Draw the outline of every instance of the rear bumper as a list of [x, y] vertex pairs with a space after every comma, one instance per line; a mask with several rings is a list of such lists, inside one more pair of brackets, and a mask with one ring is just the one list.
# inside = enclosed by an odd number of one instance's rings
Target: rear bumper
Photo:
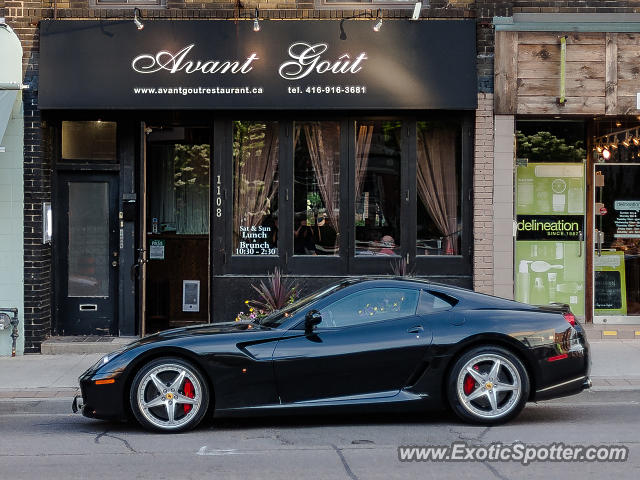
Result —
[[588, 376], [581, 376], [553, 385], [547, 387], [536, 391], [534, 400], [536, 401], [573, 395], [582, 392], [583, 390], [591, 388], [592, 382]]

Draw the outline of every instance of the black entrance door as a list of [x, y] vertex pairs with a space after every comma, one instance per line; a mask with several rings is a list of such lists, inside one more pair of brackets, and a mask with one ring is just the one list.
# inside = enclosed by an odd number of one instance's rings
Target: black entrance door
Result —
[[56, 324], [58, 333], [64, 335], [117, 335], [117, 275], [119, 260], [117, 215], [118, 199], [118, 175], [113, 173], [84, 173], [60, 174], [58, 178], [57, 200], [54, 215], [57, 220], [56, 243]]

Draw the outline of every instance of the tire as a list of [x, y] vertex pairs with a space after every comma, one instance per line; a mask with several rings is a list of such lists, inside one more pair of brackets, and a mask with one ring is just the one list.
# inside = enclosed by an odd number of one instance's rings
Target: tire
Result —
[[449, 403], [455, 414], [466, 422], [488, 425], [494, 425], [504, 423], [516, 417], [523, 409], [529, 396], [530, 384], [528, 373], [520, 359], [508, 350], [498, 346], [481, 346], [464, 353], [454, 364], [448, 378], [447, 390]]
[[180, 358], [172, 357], [165, 357], [156, 359], [144, 365], [137, 373], [132, 382], [129, 394], [130, 406], [137, 421], [146, 429], [168, 433], [175, 433], [192, 429], [198, 425], [204, 417], [208, 409], [209, 401], [209, 393], [207, 383], [204, 377], [194, 365]]

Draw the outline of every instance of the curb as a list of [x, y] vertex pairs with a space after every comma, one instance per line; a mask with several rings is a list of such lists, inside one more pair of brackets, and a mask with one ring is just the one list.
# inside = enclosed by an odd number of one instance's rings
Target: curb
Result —
[[57, 388], [31, 388], [8, 390], [10, 389], [0, 389], [0, 401], [15, 400], [28, 400], [54, 399], [58, 398], [71, 399], [76, 395], [80, 395], [80, 391], [79, 387], [59, 387]]

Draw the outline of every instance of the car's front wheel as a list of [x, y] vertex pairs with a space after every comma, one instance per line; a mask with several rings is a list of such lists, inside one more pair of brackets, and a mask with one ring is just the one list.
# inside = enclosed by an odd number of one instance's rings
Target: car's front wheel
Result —
[[131, 385], [130, 394], [130, 403], [133, 414], [140, 424], [147, 429], [165, 432], [177, 432], [194, 428], [203, 418], [208, 408], [209, 398], [207, 383], [197, 368], [189, 362], [179, 358], [166, 357], [154, 360], [143, 366], [136, 374]]
[[517, 416], [524, 407], [529, 395], [529, 378], [526, 369], [518, 357], [506, 349], [495, 346], [481, 346], [468, 351], [457, 360], [452, 369], [448, 381], [448, 399], [453, 410], [461, 419], [475, 423], [488, 424], [496, 424], [503, 423]]

